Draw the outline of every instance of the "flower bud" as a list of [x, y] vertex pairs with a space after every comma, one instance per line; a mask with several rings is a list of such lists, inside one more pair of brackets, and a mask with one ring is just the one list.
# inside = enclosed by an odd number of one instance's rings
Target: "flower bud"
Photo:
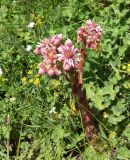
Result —
[[47, 71], [48, 75], [53, 76], [55, 73], [53, 68], [49, 68], [48, 73]]
[[58, 34], [57, 37], [60, 41], [63, 40], [63, 35], [62, 34]]
[[69, 47], [72, 47], [73, 45], [71, 40], [69, 39], [68, 39], [65, 41], [65, 45]]
[[35, 54], [41, 54], [41, 47], [37, 47], [34, 51]]
[[53, 42], [53, 43], [55, 46], [59, 46], [61, 41], [57, 38], [55, 38]]
[[83, 41], [83, 37], [82, 39], [79, 35], [77, 38], [77, 41], [78, 43]]
[[93, 24], [91, 20], [87, 20], [87, 25], [92, 25]]
[[55, 73], [58, 77], [59, 74], [60, 76], [62, 72], [61, 71], [57, 69], [56, 71], [55, 69]]
[[42, 68], [39, 68], [38, 74], [41, 75], [45, 74], [46, 72], [46, 70]]
[[77, 35], [82, 35], [83, 34], [83, 30], [80, 29], [77, 31]]
[[91, 121], [91, 117], [89, 115], [85, 115], [84, 117], [84, 121], [87, 123], [89, 123]]

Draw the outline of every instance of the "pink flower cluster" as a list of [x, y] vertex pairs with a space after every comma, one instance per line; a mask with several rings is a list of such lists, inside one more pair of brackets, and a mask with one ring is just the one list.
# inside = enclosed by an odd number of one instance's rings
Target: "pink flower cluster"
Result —
[[[64, 44], [63, 41], [63, 36], [62, 34], [58, 34], [56, 35], [51, 37], [47, 39], [47, 38], [43, 40], [39, 43], [34, 51], [35, 54], [42, 56], [43, 60], [39, 65], [39, 69], [38, 73], [41, 75], [45, 74], [46, 73], [51, 76], [54, 76], [62, 74], [74, 69], [78, 70], [78, 72], [83, 72], [83, 67], [84, 55], [85, 51], [84, 49], [80, 50], [74, 47], [74, 46], [71, 40], [69, 39], [66, 40]], [[102, 28], [95, 23], [90, 20], [88, 20], [85, 26], [82, 26], [78, 29], [77, 34], [77, 40], [78, 42], [82, 42], [85, 44], [86, 48], [91, 48], [95, 50], [96, 50], [98, 45], [100, 41]]]
[[57, 56], [57, 47], [59, 47], [61, 45], [63, 38], [62, 34], [57, 34], [59, 35], [56, 35], [47, 39], [42, 40], [37, 46], [35, 50], [34, 49], [34, 53], [42, 56], [43, 60], [39, 65], [39, 69], [38, 73], [41, 75], [45, 74], [46, 73], [51, 76], [56, 75], [60, 75], [61, 73], [61, 72], [57, 65], [56, 66]]
[[70, 39], [66, 40], [64, 44], [62, 43], [63, 39], [63, 38], [62, 34], [57, 34], [59, 35], [56, 35], [47, 39], [42, 40], [37, 46], [35, 50], [34, 51], [35, 54], [40, 55], [42, 56], [43, 60], [38, 66], [39, 68], [38, 74], [42, 75], [46, 73], [51, 76], [59, 75], [62, 74], [62, 71], [66, 72], [70, 70], [72, 68], [76, 68], [78, 64], [78, 62], [79, 50], [75, 48]]
[[86, 47], [87, 48], [91, 48], [95, 50], [96, 50], [100, 41], [102, 29], [101, 26], [98, 25], [90, 20], [88, 20], [85, 26], [82, 26], [78, 29], [77, 34], [77, 41], [78, 43], [81, 42], [85, 43]]

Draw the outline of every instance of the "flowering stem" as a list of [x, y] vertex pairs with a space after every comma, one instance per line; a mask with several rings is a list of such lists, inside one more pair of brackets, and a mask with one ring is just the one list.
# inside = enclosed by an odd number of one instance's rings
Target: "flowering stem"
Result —
[[80, 52], [80, 58], [79, 67], [78, 74], [79, 84], [83, 84], [83, 79], [82, 81], [83, 75], [83, 70], [85, 55], [86, 57], [85, 51], [85, 47], [86, 49], [85, 44], [81, 47]]
[[98, 25], [90, 20], [88, 20], [86, 24], [86, 25], [80, 27], [77, 32], [77, 41], [78, 43], [82, 43], [82, 45], [80, 49], [74, 47], [73, 43], [72, 43], [71, 39], [67, 39], [63, 45], [63, 36], [62, 34], [58, 34], [54, 36], [47, 38], [46, 38], [39, 43], [34, 51], [36, 55], [41, 55], [43, 59], [43, 60], [39, 65], [39, 69], [38, 73], [41, 75], [46, 74], [46, 73], [50, 76], [57, 76], [63, 74], [64, 74], [67, 81], [71, 84], [72, 90], [72, 94], [75, 100], [75, 105], [78, 110], [80, 110], [82, 118], [84, 128], [87, 139], [92, 142], [92, 141], [95, 142], [97, 138], [97, 132], [95, 123], [93, 118], [91, 114], [91, 111], [88, 105], [88, 102], [86, 96], [86, 92], [84, 88], [83, 90], [83, 72], [84, 62], [87, 55], [85, 51], [87, 49], [85, 48], [90, 48], [94, 50], [97, 50], [100, 41], [102, 29], [101, 26]]
[[75, 77], [73, 83], [71, 84], [72, 86], [72, 94], [75, 100], [75, 103], [76, 109], [80, 110], [81, 115], [84, 129], [87, 140], [91, 142], [93, 146], [96, 144], [97, 138], [98, 137], [97, 132], [97, 128], [95, 124], [94, 120], [91, 114], [92, 111], [91, 110], [88, 105], [88, 102], [86, 97], [86, 93], [85, 89], [83, 89], [82, 85], [79, 81], [78, 76], [80, 76], [76, 73], [75, 72]]

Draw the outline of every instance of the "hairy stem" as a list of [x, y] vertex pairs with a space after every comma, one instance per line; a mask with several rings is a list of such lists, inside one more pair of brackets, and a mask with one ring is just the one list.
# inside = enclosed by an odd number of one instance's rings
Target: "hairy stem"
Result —
[[96, 144], [97, 138], [98, 137], [97, 130], [93, 116], [91, 115], [92, 111], [89, 107], [88, 104], [87, 98], [86, 97], [86, 93], [85, 88], [84, 90], [81, 83], [80, 85], [78, 78], [78, 74], [75, 74], [75, 79], [72, 85], [72, 94], [75, 100], [75, 103], [76, 109], [80, 110], [82, 118], [82, 120], [83, 124], [86, 137], [89, 142], [90, 140], [90, 144], [91, 142], [93, 146]]

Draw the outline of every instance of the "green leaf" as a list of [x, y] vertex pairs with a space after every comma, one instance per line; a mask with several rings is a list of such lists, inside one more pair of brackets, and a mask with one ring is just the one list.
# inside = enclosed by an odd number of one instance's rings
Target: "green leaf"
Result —
[[56, 126], [52, 133], [52, 136], [51, 137], [55, 143], [58, 143], [60, 139], [64, 138], [63, 137], [64, 131], [63, 127], [62, 129], [60, 125], [58, 126]]
[[92, 99], [91, 98], [93, 97], [94, 93], [94, 89], [93, 88], [94, 84], [95, 83], [91, 82], [90, 83], [85, 85], [86, 91], [88, 98]]
[[125, 116], [123, 115], [117, 117], [113, 115], [110, 115], [108, 119], [108, 120], [110, 123], [115, 125], [119, 123], [117, 122], [120, 122], [125, 119]]
[[127, 137], [130, 142], [130, 123], [126, 128], [124, 132], [123, 133], [124, 136]]
[[68, 7], [67, 7], [62, 11], [62, 15], [65, 17], [71, 18], [72, 16], [72, 10]]
[[103, 137], [105, 139], [107, 139], [107, 137], [101, 125], [99, 125], [100, 133], [102, 138]]
[[118, 150], [117, 157], [118, 159], [121, 160], [128, 160], [130, 157], [130, 150], [126, 147], [122, 147]]
[[112, 110], [115, 116], [119, 116], [126, 110], [126, 106], [125, 99], [121, 99], [123, 100], [118, 101], [116, 105], [114, 106], [112, 106]]
[[1, 21], [6, 17], [7, 13], [8, 10], [6, 6], [1, 6], [0, 9], [0, 21]]

